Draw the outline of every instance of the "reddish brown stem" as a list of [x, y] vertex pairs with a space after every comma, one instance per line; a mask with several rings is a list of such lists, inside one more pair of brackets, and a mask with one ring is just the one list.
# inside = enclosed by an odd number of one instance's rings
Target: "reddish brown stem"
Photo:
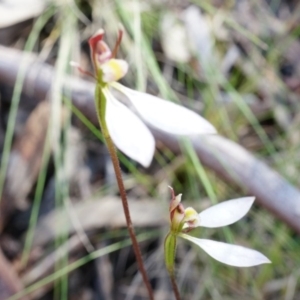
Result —
[[180, 299], [180, 294], [176, 281], [175, 276], [174, 274], [170, 274], [170, 276], [172, 287], [175, 297], [176, 300], [180, 300], [181, 298]]
[[145, 269], [140, 249], [135, 233], [133, 225], [131, 219], [129, 207], [126, 193], [122, 177], [120, 166], [115, 147], [110, 137], [105, 137], [106, 142], [113, 165], [119, 189], [123, 207], [124, 213], [126, 220], [127, 226], [132, 243], [139, 270], [140, 270], [142, 277], [148, 291], [149, 299], [154, 300], [153, 291], [148, 277]]

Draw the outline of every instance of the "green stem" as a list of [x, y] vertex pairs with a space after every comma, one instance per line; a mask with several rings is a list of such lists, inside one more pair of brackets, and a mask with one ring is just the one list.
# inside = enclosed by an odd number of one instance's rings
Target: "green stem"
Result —
[[169, 232], [165, 239], [164, 248], [165, 258], [165, 262], [166, 266], [171, 282], [172, 287], [176, 300], [180, 300], [180, 295], [178, 287], [176, 282], [175, 275], [175, 270], [174, 266], [175, 262], [176, 246], [176, 236], [173, 232]]
[[[147, 274], [144, 265], [141, 252], [136, 236], [133, 225], [131, 219], [129, 207], [126, 192], [123, 181], [119, 161], [115, 147], [109, 133], [107, 126], [105, 117], [106, 103], [106, 99], [102, 91], [103, 87], [98, 83], [96, 86], [96, 95], [95, 99], [97, 114], [104, 138], [112, 161], [119, 190], [122, 202], [123, 208], [124, 213], [129, 234], [131, 239], [139, 270], [142, 276], [144, 282], [148, 291], [149, 299], [154, 300], [154, 296], [152, 288]], [[118, 122], [118, 120], [115, 121]]]

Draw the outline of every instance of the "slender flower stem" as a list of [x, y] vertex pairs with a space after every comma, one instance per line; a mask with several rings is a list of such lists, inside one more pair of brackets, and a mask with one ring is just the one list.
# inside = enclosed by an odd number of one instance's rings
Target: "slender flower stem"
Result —
[[119, 162], [113, 142], [110, 138], [105, 138], [108, 149], [112, 160], [117, 181], [123, 206], [123, 208], [129, 233], [137, 261], [139, 269], [142, 275], [143, 280], [147, 288], [149, 296], [149, 299], [153, 300], [154, 298], [153, 291], [148, 278], [144, 265], [141, 252], [135, 233], [133, 225], [131, 219], [130, 212], [128, 204], [127, 197], [121, 173]]
[[180, 300], [181, 298], [180, 299], [180, 294], [176, 281], [174, 273], [173, 274], [169, 274], [170, 276], [172, 287], [175, 297], [176, 300]]
[[125, 217], [128, 230], [132, 243], [139, 270], [142, 276], [144, 282], [146, 286], [150, 300], [154, 300], [154, 296], [152, 288], [147, 274], [144, 265], [140, 248], [139, 246], [131, 219], [129, 207], [126, 192], [123, 181], [119, 161], [117, 154], [116, 149], [110, 136], [105, 119], [106, 100], [103, 94], [101, 85], [97, 84], [96, 91], [96, 105], [97, 113], [102, 131], [113, 165], [121, 198]]

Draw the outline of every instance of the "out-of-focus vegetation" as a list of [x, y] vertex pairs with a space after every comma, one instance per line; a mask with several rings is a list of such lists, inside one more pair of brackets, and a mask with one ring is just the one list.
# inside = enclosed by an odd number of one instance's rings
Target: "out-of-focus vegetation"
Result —
[[[42, 60], [55, 66], [56, 72], [43, 116], [49, 119], [49, 124], [41, 125], [34, 117], [36, 103], [20, 94], [21, 74], [14, 89], [1, 85], [0, 111], [1, 115], [0, 142], [2, 157], [0, 177], [0, 194], [2, 193], [9, 156], [24, 145], [18, 143], [31, 117], [35, 127], [40, 127], [46, 137], [40, 148], [38, 166], [27, 193], [19, 196], [23, 202], [12, 214], [2, 232], [1, 246], [23, 285], [22, 291], [6, 299], [40, 299], [144, 299], [146, 294], [140, 278], [136, 273], [136, 266], [122, 218], [122, 212], [116, 198], [118, 191], [106, 150], [99, 138], [101, 134], [81, 112], [71, 107], [70, 100], [62, 96], [62, 79], [65, 74], [80, 75], [68, 65], [71, 60], [80, 62], [84, 69], [92, 72], [86, 40], [100, 27], [105, 29], [108, 45], [113, 46], [121, 22], [125, 32], [119, 55], [128, 61], [131, 69], [121, 82], [131, 88], [148, 92], [179, 103], [197, 112], [214, 124], [220, 134], [241, 145], [265, 162], [299, 188], [300, 148], [300, 7], [298, 1], [263, 0], [163, 1], [114, 0], [110, 1], [53, 1], [31, 21], [20, 27], [2, 44], [35, 53]], [[221, 230], [196, 229], [195, 236], [238, 244], [259, 250], [271, 260], [272, 264], [246, 269], [233, 268], [218, 263], [196, 248], [185, 243], [178, 243], [177, 277], [183, 299], [254, 299], [285, 300], [300, 299], [300, 239], [294, 232], [270, 213], [256, 205], [247, 216], [236, 224]], [[167, 227], [169, 192], [167, 186], [171, 185], [177, 193], [183, 193], [185, 201], [200, 210], [219, 201], [246, 196], [247, 192], [227, 183], [215, 173], [203, 166], [188, 143], [183, 143], [180, 156], [158, 143], [154, 161], [149, 169], [144, 169], [120, 154], [127, 191], [132, 203], [132, 215], [152, 214], [146, 222], [138, 221], [138, 231], [143, 253], [157, 299], [172, 299], [172, 293], [163, 260], [162, 246]], [[56, 209], [63, 217], [58, 221], [53, 215]], [[139, 201], [145, 201], [145, 209], [140, 207]], [[22, 172], [19, 164], [14, 170]], [[111, 197], [110, 205], [104, 201]]]

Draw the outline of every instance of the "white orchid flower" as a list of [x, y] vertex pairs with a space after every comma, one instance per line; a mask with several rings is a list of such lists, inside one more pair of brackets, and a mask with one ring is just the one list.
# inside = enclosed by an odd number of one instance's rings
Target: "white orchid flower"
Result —
[[254, 197], [247, 197], [230, 200], [220, 203], [209, 208], [198, 214], [193, 208], [189, 207], [185, 209], [181, 203], [181, 194], [176, 197], [172, 188], [172, 199], [170, 205], [170, 215], [171, 229], [165, 241], [165, 257], [167, 269], [172, 273], [174, 269], [174, 265], [176, 242], [176, 236], [180, 237], [190, 241], [198, 246], [213, 258], [227, 265], [238, 267], [249, 267], [272, 262], [269, 259], [258, 251], [244, 247], [206, 239], [200, 239], [186, 234], [196, 227], [203, 227], [214, 228], [226, 226], [234, 223], [244, 217], [250, 209], [255, 199]]
[[[148, 94], [136, 91], [128, 88], [116, 82], [126, 74], [128, 69], [128, 65], [126, 61], [114, 58], [116, 54], [122, 38], [122, 31], [119, 32], [119, 37], [112, 52], [103, 40], [104, 30], [100, 29], [89, 41], [96, 76], [81, 70], [77, 63], [70, 63], [81, 71], [96, 78], [97, 83], [100, 87], [106, 102], [105, 108], [105, 119], [109, 133], [116, 147], [129, 157], [138, 162], [145, 167], [149, 166], [152, 160], [155, 149], [155, 140], [145, 123], [154, 127], [172, 134], [190, 136], [188, 135], [211, 134], [215, 134], [216, 130], [209, 122], [194, 112], [181, 106]], [[115, 88], [129, 99], [137, 114], [134, 113], [110, 92]]]

